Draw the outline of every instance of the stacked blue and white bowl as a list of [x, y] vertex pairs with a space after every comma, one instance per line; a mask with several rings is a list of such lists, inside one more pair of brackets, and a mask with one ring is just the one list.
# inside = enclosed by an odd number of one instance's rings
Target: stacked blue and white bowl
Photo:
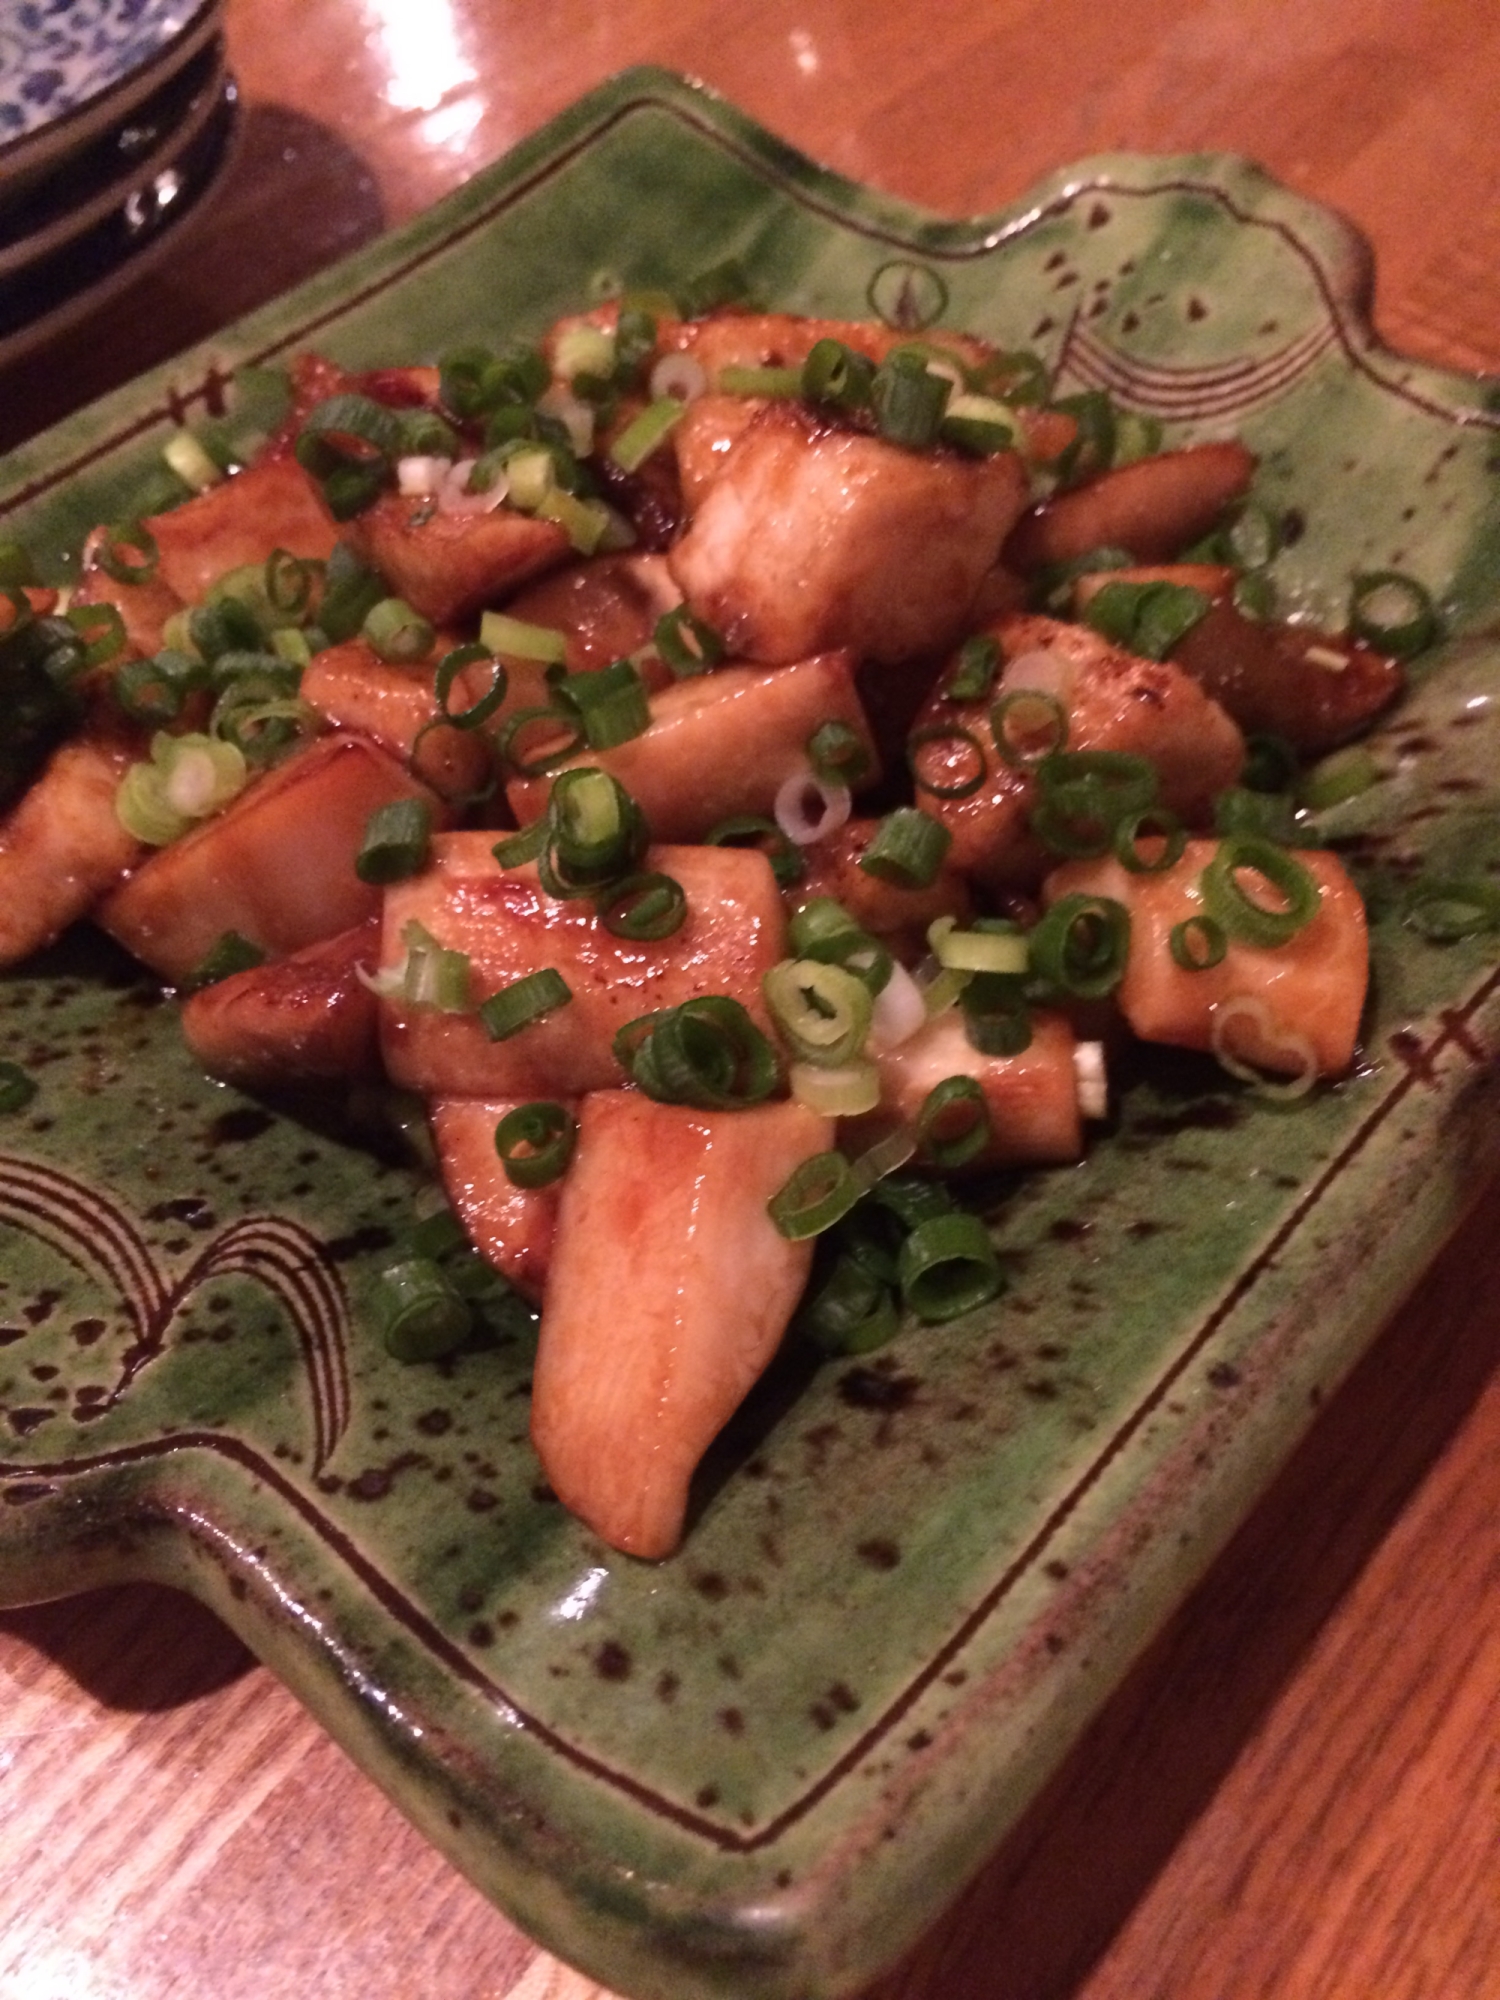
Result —
[[222, 31], [223, 0], [0, 0], [0, 364], [36, 346], [101, 305], [153, 261], [218, 180], [233, 148], [238, 95], [226, 65]]

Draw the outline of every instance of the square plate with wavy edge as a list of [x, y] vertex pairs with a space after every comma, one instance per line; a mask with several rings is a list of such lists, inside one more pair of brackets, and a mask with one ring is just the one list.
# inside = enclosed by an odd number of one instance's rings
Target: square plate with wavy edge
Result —
[[893, 1961], [999, 1839], [1229, 1533], [1454, 1225], [1496, 1157], [1500, 978], [1487, 940], [1435, 949], [1402, 929], [1399, 897], [1417, 873], [1500, 868], [1497, 432], [1483, 385], [1393, 357], [1368, 330], [1368, 254], [1349, 228], [1235, 158], [1102, 156], [1055, 175], [1014, 208], [977, 222], [943, 223], [816, 168], [699, 88], [644, 69], [602, 87], [422, 219], [20, 450], [0, 470], [0, 533], [25, 535], [58, 566], [94, 521], [118, 517], [173, 426], [221, 406], [233, 370], [315, 347], [356, 365], [430, 358], [453, 341], [532, 334], [610, 279], [666, 287], [732, 255], [772, 302], [841, 316], [914, 264], [947, 287], [947, 323], [1042, 352], [1069, 387], [1102, 386], [1182, 439], [1238, 431], [1260, 455], [1259, 490], [1298, 527], [1275, 567], [1285, 604], [1336, 621], [1352, 572], [1398, 566], [1433, 588], [1450, 636], [1373, 742], [1384, 775], [1337, 823], [1373, 911], [1374, 993], [1357, 1074], [1286, 1113], [1252, 1101], [1205, 1065], [1141, 1060], [1119, 1077], [1112, 1123], [1078, 1167], [997, 1181], [988, 1210], [1012, 1282], [995, 1306], [851, 1364], [780, 1359], [709, 1459], [681, 1553], [655, 1567], [613, 1555], [549, 1498], [526, 1440], [529, 1354], [517, 1344], [418, 1369], [389, 1361], [369, 1327], [370, 1285], [419, 1188], [414, 1173], [204, 1081], [149, 987], [79, 937], [0, 980], [6, 1051], [33, 1069], [41, 1094], [0, 1128], [0, 1602], [20, 1603], [132, 1576], [178, 1583], [214, 1606], [453, 1860], [542, 1943], [630, 1995], [781, 2000], [846, 1993]]

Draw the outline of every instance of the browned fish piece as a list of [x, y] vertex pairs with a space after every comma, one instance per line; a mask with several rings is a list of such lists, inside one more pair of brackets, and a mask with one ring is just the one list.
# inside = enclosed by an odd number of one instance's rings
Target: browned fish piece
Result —
[[839, 647], [887, 664], [944, 649], [965, 628], [977, 591], [1026, 500], [1027, 478], [1020, 460], [1009, 452], [973, 460], [945, 450], [911, 452], [875, 437], [819, 422], [798, 405], [768, 404], [744, 430], [669, 561], [692, 610], [720, 633], [735, 656], [775, 666]]

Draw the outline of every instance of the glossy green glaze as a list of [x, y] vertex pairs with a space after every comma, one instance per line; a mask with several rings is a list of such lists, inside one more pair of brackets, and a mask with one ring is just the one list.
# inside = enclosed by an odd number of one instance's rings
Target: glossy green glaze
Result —
[[610, 275], [650, 287], [737, 255], [767, 298], [796, 309], [858, 315], [881, 267], [909, 258], [947, 283], [947, 323], [1043, 351], [1073, 387], [1104, 385], [1184, 438], [1238, 432], [1261, 454], [1263, 493], [1306, 524], [1275, 570], [1288, 603], [1337, 617], [1351, 571], [1399, 565], [1434, 589], [1453, 635], [1374, 743], [1388, 778], [1341, 814], [1374, 914], [1375, 992], [1357, 1074], [1288, 1113], [1251, 1100], [1204, 1063], [1139, 1059], [1120, 1072], [1113, 1120], [1079, 1167], [996, 1182], [989, 1207], [1012, 1285], [998, 1305], [848, 1365], [784, 1355], [710, 1457], [681, 1553], [656, 1567], [613, 1555], [549, 1499], [528, 1443], [525, 1342], [412, 1369], [388, 1360], [368, 1324], [371, 1279], [423, 1182], [307, 1116], [276, 1116], [199, 1076], [151, 988], [82, 937], [0, 983], [3, 1048], [42, 1088], [0, 1131], [0, 1600], [13, 1603], [136, 1575], [176, 1581], [216, 1606], [458, 1865], [544, 1943], [626, 1994], [788, 2000], [845, 1993], [895, 1958], [997, 1841], [1245, 1511], [1494, 1165], [1500, 992], [1494, 939], [1438, 950], [1401, 930], [1396, 900], [1419, 869], [1500, 866], [1500, 651], [1483, 635], [1500, 602], [1495, 423], [1480, 387], [1381, 351], [1365, 323], [1368, 257], [1347, 228], [1234, 159], [1105, 157], [1059, 174], [1012, 211], [974, 223], [940, 223], [819, 171], [701, 91], [646, 71], [602, 89], [418, 223], [17, 453], [0, 473], [0, 513], [57, 564], [96, 519], [118, 514], [175, 420], [201, 414], [236, 367], [314, 347], [363, 365], [432, 357], [450, 341], [535, 332]]

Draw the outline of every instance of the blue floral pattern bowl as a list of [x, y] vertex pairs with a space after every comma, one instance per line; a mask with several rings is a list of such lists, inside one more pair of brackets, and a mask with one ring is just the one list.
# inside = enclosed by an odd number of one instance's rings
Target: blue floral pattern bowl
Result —
[[130, 111], [134, 103], [190, 57], [212, 31], [220, 9], [218, 0], [24, 0], [0, 18], [0, 197], [48, 169]]

